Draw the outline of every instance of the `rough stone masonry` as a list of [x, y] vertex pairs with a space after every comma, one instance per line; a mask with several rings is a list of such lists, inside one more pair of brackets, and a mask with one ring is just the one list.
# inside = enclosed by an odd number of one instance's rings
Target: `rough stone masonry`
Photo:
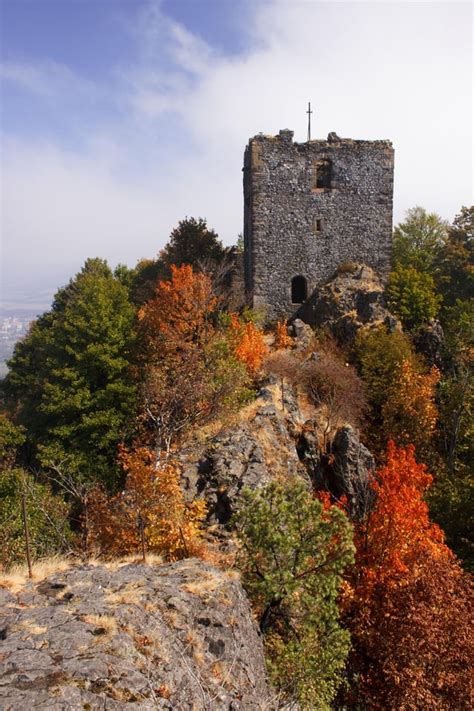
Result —
[[366, 263], [383, 277], [389, 273], [391, 261], [394, 151], [389, 140], [372, 141], [343, 139], [332, 133], [325, 140], [314, 140], [303, 143], [293, 143], [293, 132], [285, 128], [276, 136], [258, 135], [250, 139], [244, 158], [244, 230], [246, 291], [253, 307], [265, 306], [268, 319], [290, 317], [319, 284], [333, 276], [338, 267], [351, 262]]

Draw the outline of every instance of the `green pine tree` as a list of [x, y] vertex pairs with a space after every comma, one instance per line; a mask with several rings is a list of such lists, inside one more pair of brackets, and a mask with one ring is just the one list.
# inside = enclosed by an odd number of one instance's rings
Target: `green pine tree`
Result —
[[129, 360], [133, 337], [134, 309], [129, 301], [127, 290], [113, 275], [106, 263], [99, 259], [89, 259], [79, 274], [64, 288], [58, 291], [51, 310], [36, 321], [25, 338], [17, 344], [3, 387], [17, 424], [23, 425], [27, 432], [27, 450], [29, 457], [46, 464], [52, 461], [58, 463], [65, 459], [84, 478], [100, 480], [113, 484], [118, 474], [115, 462], [117, 445], [127, 433], [135, 405], [135, 388], [129, 376]]

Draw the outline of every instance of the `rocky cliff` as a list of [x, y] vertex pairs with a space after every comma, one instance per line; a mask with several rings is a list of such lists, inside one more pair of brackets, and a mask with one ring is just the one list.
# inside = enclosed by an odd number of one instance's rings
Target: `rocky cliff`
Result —
[[171, 564], [154, 566], [140, 564], [79, 566], [54, 574], [40, 582], [31, 581], [16, 591], [0, 586], [0, 708], [4, 711], [36, 708], [51, 711], [95, 709], [171, 709], [178, 710], [259, 709], [272, 704], [266, 680], [262, 644], [245, 594], [238, 579], [198, 560], [189, 559]]

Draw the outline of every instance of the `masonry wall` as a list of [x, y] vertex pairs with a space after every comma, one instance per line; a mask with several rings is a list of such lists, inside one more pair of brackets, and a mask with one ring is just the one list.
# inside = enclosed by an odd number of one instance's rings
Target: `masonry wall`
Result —
[[244, 229], [246, 290], [254, 307], [265, 305], [269, 319], [292, 315], [298, 307], [291, 299], [291, 284], [294, 277], [305, 277], [309, 296], [316, 286], [331, 277], [342, 263], [363, 261], [384, 277], [390, 271], [391, 257], [394, 152], [390, 141], [357, 141], [330, 134], [327, 141], [312, 141], [299, 144], [293, 142], [293, 132], [285, 130], [275, 137], [260, 135], [250, 139], [244, 158]]

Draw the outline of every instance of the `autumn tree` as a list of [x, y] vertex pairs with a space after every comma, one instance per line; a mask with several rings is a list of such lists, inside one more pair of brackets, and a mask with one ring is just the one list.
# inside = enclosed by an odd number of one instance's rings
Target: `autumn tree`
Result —
[[272, 679], [287, 700], [299, 700], [302, 707], [329, 710], [339, 682], [349, 648], [349, 636], [339, 623], [339, 613], [336, 601], [344, 569], [353, 557], [352, 528], [344, 514], [335, 507], [325, 513], [322, 505], [310, 492], [305, 482], [298, 479], [290, 479], [285, 482], [274, 482], [262, 489], [244, 491], [241, 505], [235, 517], [236, 530], [242, 546], [243, 579], [255, 607], [264, 637]]
[[218, 302], [212, 291], [211, 283], [208, 276], [194, 271], [190, 265], [175, 266], [171, 265], [171, 279], [160, 281], [156, 288], [154, 297], [143, 306], [138, 315], [140, 323], [140, 347], [147, 361], [151, 361], [180, 356], [184, 349], [187, 354], [193, 351], [202, 349], [214, 335], [212, 317]]
[[277, 349], [284, 349], [288, 348], [292, 345], [293, 341], [291, 337], [288, 333], [288, 327], [286, 319], [282, 321], [277, 321], [275, 328], [275, 338], [274, 347]]
[[385, 433], [390, 436], [399, 444], [405, 445], [413, 443], [426, 462], [433, 451], [433, 438], [438, 420], [438, 411], [435, 400], [437, 387], [440, 377], [438, 369], [434, 366], [428, 373], [422, 373], [416, 370], [410, 360], [402, 361], [398, 368], [386, 401], [382, 408], [382, 426]]
[[438, 413], [436, 402], [437, 390], [440, 374], [436, 368], [428, 369], [422, 357], [416, 354], [407, 336], [397, 331], [390, 333], [383, 327], [359, 332], [355, 345], [355, 357], [360, 374], [366, 385], [371, 411], [369, 416], [371, 445], [374, 450], [383, 451], [387, 438], [391, 437], [401, 444], [414, 443], [426, 461], [435, 462], [438, 457], [436, 444]]
[[399, 447], [389, 441], [385, 465], [378, 470], [372, 482], [375, 500], [372, 510], [356, 531], [356, 562], [350, 579], [351, 585], [343, 599], [344, 619], [350, 631], [353, 645], [349, 666], [352, 688], [345, 696], [344, 703], [347, 708], [401, 708], [407, 711], [422, 708], [445, 710], [456, 708], [467, 710], [469, 681], [464, 662], [472, 652], [472, 636], [465, 628], [465, 615], [472, 600], [472, 588], [445, 544], [442, 530], [430, 521], [427, 506], [423, 497], [432, 480], [424, 465], [416, 462], [413, 446]]
[[263, 361], [269, 350], [265, 342], [263, 331], [254, 324], [253, 320], [246, 320], [239, 318], [237, 314], [230, 313], [230, 339], [234, 349], [235, 355], [240, 362], [244, 364], [250, 375], [255, 376], [260, 369]]
[[416, 711], [423, 708], [438, 711], [469, 711], [473, 704], [471, 671], [474, 643], [472, 612], [474, 600], [472, 581], [456, 561], [444, 556], [436, 556], [422, 550], [412, 552], [412, 559], [405, 559], [411, 573], [408, 579], [402, 574], [394, 575], [389, 591], [379, 591], [380, 599], [372, 614], [373, 635], [368, 636], [363, 653], [376, 663], [367, 670], [364, 680], [363, 702], [366, 708], [378, 709], [383, 708]]
[[144, 441], [155, 450], [157, 456], [164, 451], [169, 452], [171, 445], [198, 423], [202, 425], [246, 400], [249, 394], [245, 370], [234, 354], [224, 329], [219, 328], [214, 316], [217, 302], [212, 290], [209, 276], [195, 271], [189, 264], [171, 268], [172, 279], [158, 283], [154, 298], [148, 301], [139, 313], [139, 360], [138, 379], [141, 384], [141, 418]]
[[135, 390], [129, 372], [133, 333], [134, 310], [129, 301], [127, 290], [113, 275], [105, 261], [91, 258], [69, 285], [57, 292], [51, 310], [34, 322], [27, 336], [16, 345], [4, 383], [9, 408], [16, 423], [25, 427], [27, 435], [26, 447], [30, 455], [29, 463], [47, 458], [61, 461], [64, 456], [74, 457], [74, 465], [78, 475], [85, 478], [106, 481], [112, 486], [117, 476], [116, 459], [117, 445], [129, 432], [135, 405]]
[[157, 465], [155, 453], [143, 446], [129, 451], [122, 448], [120, 461], [126, 473], [126, 482], [123, 490], [110, 498], [102, 488], [95, 492], [89, 514], [90, 536], [104, 554], [110, 557], [131, 553], [139, 553], [142, 549], [157, 552], [172, 561], [199, 554], [202, 550], [202, 535], [201, 524], [206, 512], [205, 501], [199, 500], [189, 504], [185, 502], [179, 479], [179, 469], [176, 463], [168, 459]]

